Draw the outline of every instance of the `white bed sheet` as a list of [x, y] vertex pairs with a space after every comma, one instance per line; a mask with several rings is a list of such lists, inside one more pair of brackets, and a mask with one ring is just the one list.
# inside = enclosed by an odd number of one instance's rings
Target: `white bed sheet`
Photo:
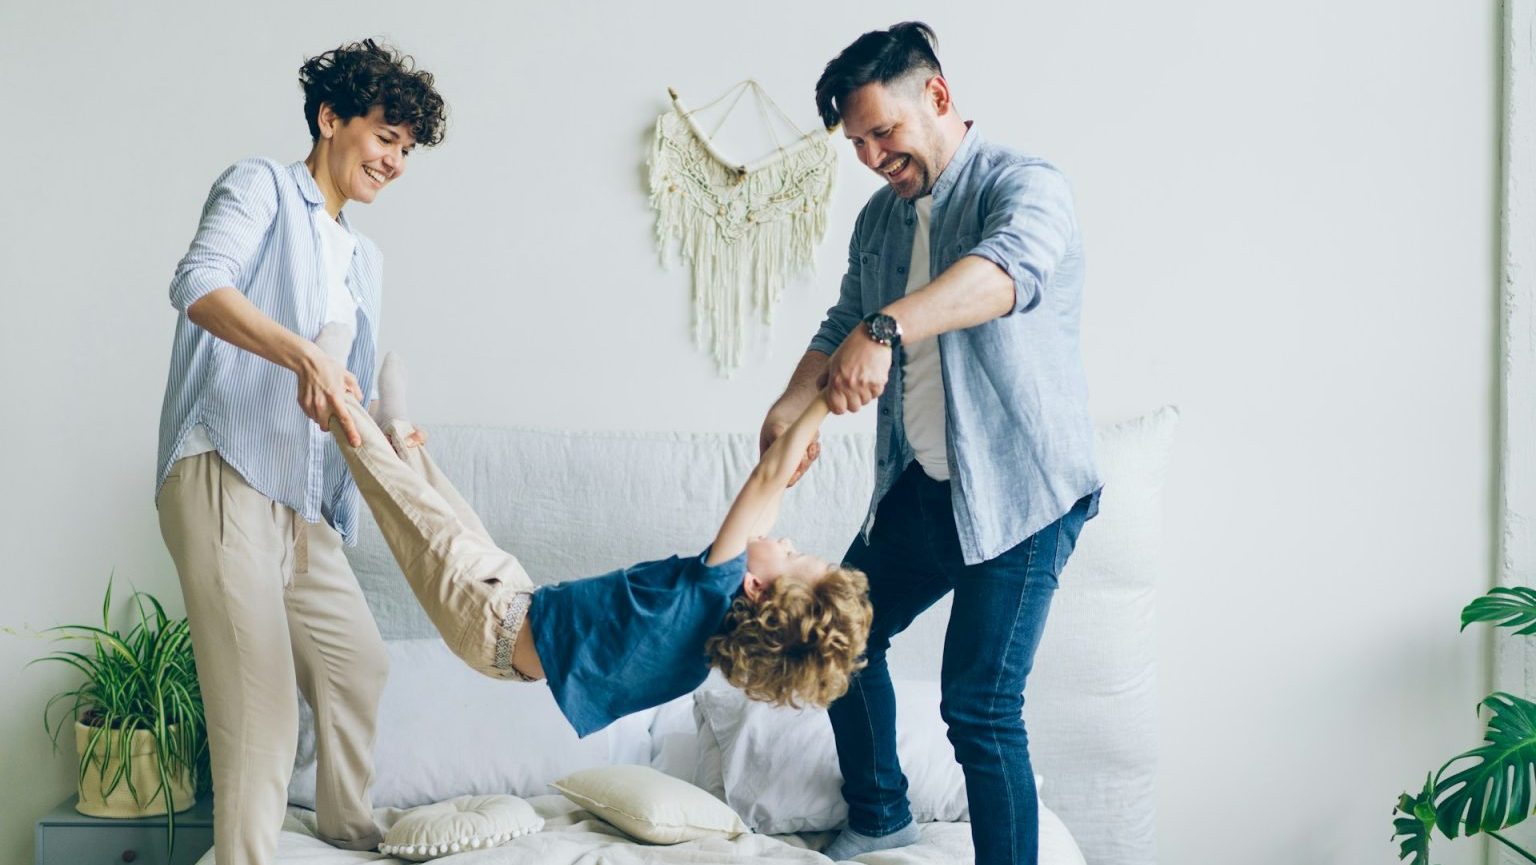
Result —
[[[545, 830], [519, 838], [500, 847], [466, 852], [433, 860], [454, 865], [747, 865], [753, 863], [788, 865], [829, 865], [830, 860], [809, 848], [827, 843], [832, 833], [778, 836], [744, 835], [735, 840], [708, 839], [666, 846], [644, 844], [634, 841], [561, 796], [548, 795], [527, 800], [546, 821]], [[866, 854], [853, 861], [867, 865], [955, 865], [973, 862], [969, 823], [922, 823], [922, 841], [898, 850]], [[280, 837], [276, 865], [358, 865], [362, 863], [398, 863], [403, 862], [377, 853], [337, 850], [314, 836], [314, 812], [291, 807]], [[1057, 817], [1049, 811], [1041, 810], [1041, 865], [1082, 865], [1083, 859]], [[387, 829], [404, 811], [381, 808], [375, 813], [380, 826]], [[214, 853], [210, 850], [197, 865], [214, 865]]]

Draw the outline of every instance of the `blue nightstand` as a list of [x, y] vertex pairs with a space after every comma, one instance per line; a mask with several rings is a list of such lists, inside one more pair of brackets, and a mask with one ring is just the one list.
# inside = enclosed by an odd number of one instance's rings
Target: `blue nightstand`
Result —
[[36, 865], [117, 865], [122, 862], [137, 865], [192, 865], [213, 845], [212, 796], [205, 796], [192, 808], [176, 815], [175, 847], [173, 855], [168, 849], [165, 816], [128, 819], [104, 819], [85, 816], [74, 809], [76, 797], [72, 796], [38, 820], [36, 827]]

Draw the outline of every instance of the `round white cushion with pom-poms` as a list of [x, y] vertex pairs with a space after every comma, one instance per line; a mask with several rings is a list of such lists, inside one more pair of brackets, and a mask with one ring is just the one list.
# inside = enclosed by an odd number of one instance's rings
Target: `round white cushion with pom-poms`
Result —
[[388, 829], [378, 850], [385, 855], [416, 861], [422, 861], [454, 853], [498, 846], [520, 836], [540, 831], [545, 823], [525, 800], [512, 795], [487, 795], [483, 796], [464, 796], [443, 802], [409, 809]]

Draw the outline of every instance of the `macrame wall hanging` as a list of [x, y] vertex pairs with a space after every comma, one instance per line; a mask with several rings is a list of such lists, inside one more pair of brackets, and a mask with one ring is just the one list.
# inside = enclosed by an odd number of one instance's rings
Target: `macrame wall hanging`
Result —
[[[815, 249], [825, 235], [829, 200], [837, 161], [826, 130], [802, 133], [756, 81], [748, 79], [700, 109], [689, 110], [677, 93], [669, 88], [674, 109], [658, 117], [650, 163], [651, 203], [657, 214], [657, 241], [664, 264], [673, 240], [691, 268], [695, 342], [712, 353], [721, 374], [730, 375], [742, 362], [749, 311], [768, 325], [787, 278], [812, 270]], [[742, 98], [750, 92], [773, 139], [774, 150], [750, 163], [735, 162], [722, 154], [713, 139]], [[712, 130], [703, 129], [697, 115], [730, 99]], [[798, 136], [783, 144], [775, 127], [784, 125]]]

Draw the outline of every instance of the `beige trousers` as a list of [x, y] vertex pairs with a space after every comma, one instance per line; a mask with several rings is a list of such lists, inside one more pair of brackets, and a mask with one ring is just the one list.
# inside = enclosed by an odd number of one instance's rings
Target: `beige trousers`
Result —
[[[363, 443], [354, 449], [346, 441], [339, 422], [330, 424], [361, 494], [371, 510], [385, 540], [422, 607], [451, 650], [475, 671], [497, 679], [526, 680], [511, 665], [510, 657], [534, 584], [516, 557], [496, 546], [482, 522], [422, 447], [403, 448], [398, 455], [386, 435], [355, 400], [348, 399], [347, 407]], [[413, 430], [410, 426], [395, 420], [389, 434], [400, 442]]]
[[355, 577], [343, 555], [340, 535], [324, 524], [306, 524], [293, 510], [257, 492], [214, 451], [181, 459], [173, 467], [157, 498], [161, 531], [177, 569], [185, 600], [208, 727], [214, 789], [215, 858], [219, 865], [265, 865], [273, 860], [284, 816], [297, 743], [298, 717], [296, 687], [302, 689], [316, 716], [318, 832], [331, 843], [351, 849], [374, 849], [380, 840], [369, 798], [378, 703], [388, 673], [385, 647]]

